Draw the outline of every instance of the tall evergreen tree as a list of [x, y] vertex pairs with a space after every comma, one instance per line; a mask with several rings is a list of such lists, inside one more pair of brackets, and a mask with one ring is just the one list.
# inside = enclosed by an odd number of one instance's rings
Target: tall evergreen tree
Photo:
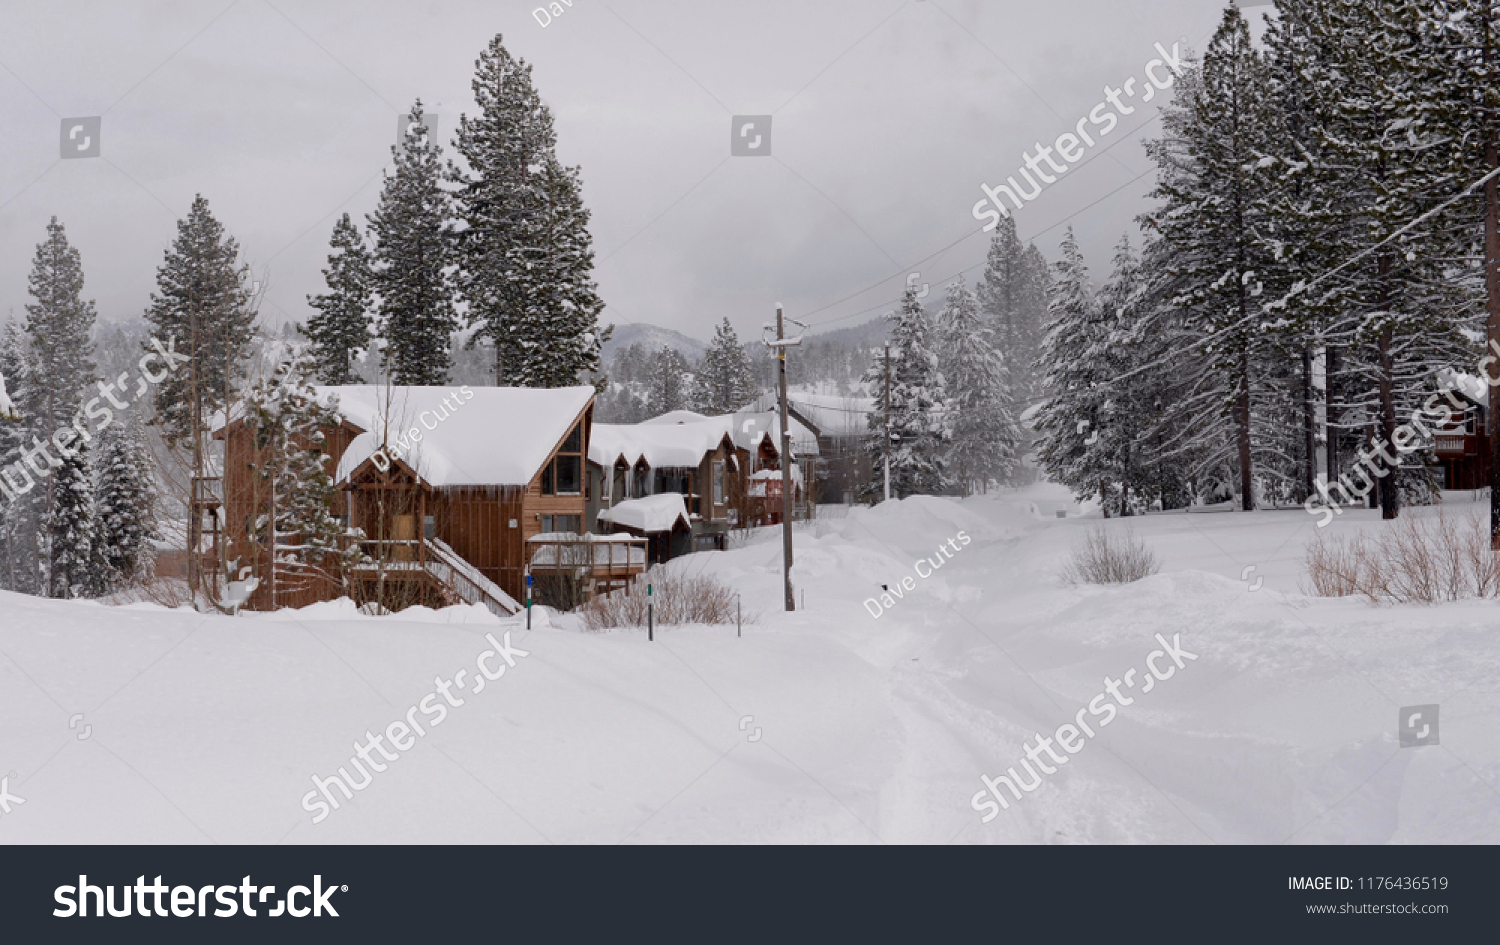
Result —
[[[40, 399], [33, 386], [34, 372], [22, 333], [14, 322], [8, 322], [0, 338], [0, 373], [7, 377], [13, 413], [9, 419], [0, 419], [0, 497], [4, 503], [0, 508], [0, 587], [20, 593], [40, 594], [40, 520], [44, 510], [45, 489], [38, 489], [38, 482], [51, 468], [44, 459], [29, 467], [24, 458], [32, 443], [33, 429], [41, 429], [26, 415]], [[34, 451], [31, 458], [40, 459]]]
[[716, 330], [714, 338], [704, 358], [704, 362], [697, 376], [693, 399], [696, 409], [708, 415], [721, 415], [741, 410], [755, 398], [755, 390], [746, 353], [728, 319], [724, 318]]
[[1016, 463], [1015, 423], [1008, 408], [1010, 399], [1005, 361], [991, 344], [991, 330], [983, 323], [976, 298], [960, 277], [948, 290], [944, 307], [939, 316], [941, 331], [940, 361], [947, 394], [947, 461], [951, 476], [965, 496], [975, 489], [984, 490], [990, 481], [1007, 481]]
[[41, 379], [45, 379], [44, 393], [38, 404], [38, 420], [49, 430], [70, 423], [81, 404], [84, 389], [96, 376], [90, 337], [96, 317], [94, 303], [82, 299], [84, 279], [79, 251], [69, 245], [63, 225], [53, 216], [47, 228], [47, 239], [37, 246], [28, 286], [33, 302], [26, 305], [28, 316], [26, 327]]
[[1020, 400], [1029, 399], [1036, 391], [1039, 379], [1035, 375], [1034, 365], [1045, 330], [1047, 264], [1035, 246], [1023, 246], [1017, 235], [1014, 218], [1006, 217], [999, 223], [991, 240], [984, 273], [976, 287], [978, 302], [985, 321], [992, 332], [994, 346], [1001, 353], [1010, 369], [1010, 377], [1014, 395]]
[[1193, 308], [1193, 321], [1202, 330], [1200, 363], [1203, 392], [1196, 421], [1204, 428], [1230, 426], [1221, 451], [1209, 459], [1213, 465], [1237, 470], [1242, 509], [1256, 508], [1254, 370], [1265, 357], [1266, 335], [1258, 317], [1264, 285], [1258, 274], [1272, 266], [1276, 254], [1267, 239], [1268, 206], [1275, 186], [1267, 154], [1277, 139], [1275, 109], [1270, 105], [1268, 73], [1260, 53], [1252, 45], [1247, 24], [1237, 7], [1229, 6], [1192, 80], [1178, 84], [1177, 97], [1183, 105], [1174, 127], [1182, 134], [1179, 151], [1160, 145], [1149, 147], [1161, 168], [1156, 193], [1165, 205], [1151, 217], [1152, 224], [1175, 249], [1172, 261], [1182, 280], [1179, 304]]
[[498, 33], [477, 61], [473, 89], [480, 111], [476, 117], [461, 116], [455, 147], [467, 167], [449, 166], [457, 218], [462, 221], [454, 235], [459, 290], [468, 307], [470, 325], [494, 344], [497, 384], [539, 387], [567, 386], [599, 371], [600, 350], [610, 331], [596, 324], [603, 307], [591, 276], [593, 254], [578, 169], [563, 166], [555, 156], [556, 138], [551, 114], [532, 85], [530, 65], [511, 56]]
[[153, 328], [154, 340], [144, 345], [145, 352], [156, 354], [155, 342], [189, 360], [181, 364], [153, 364], [152, 370], [166, 377], [152, 388], [156, 418], [170, 446], [189, 440], [195, 442], [195, 453], [202, 453], [201, 437], [212, 412], [224, 408], [243, 379], [255, 329], [250, 287], [245, 283], [249, 268], [240, 262], [238, 244], [212, 215], [207, 200], [200, 195], [196, 196], [187, 217], [177, 223], [178, 233], [157, 274], [157, 289], [144, 316]]
[[[95, 319], [94, 303], [81, 298], [84, 280], [79, 252], [69, 245], [63, 226], [53, 216], [47, 228], [47, 239], [37, 247], [28, 287], [34, 301], [26, 306], [28, 317], [26, 325], [34, 366], [32, 429], [45, 442], [58, 429], [68, 427], [83, 404], [85, 386], [95, 378], [95, 367], [90, 339]], [[76, 556], [82, 553], [86, 562], [92, 539], [92, 508], [77, 504], [92, 496], [81, 496], [79, 490], [90, 483], [86, 456], [81, 453], [56, 458], [62, 465], [41, 484], [44, 525], [41, 533], [43, 564], [54, 577], [47, 583], [50, 596], [66, 597], [93, 591]]]
[[1041, 437], [1037, 458], [1055, 480], [1069, 486], [1080, 499], [1097, 496], [1107, 513], [1117, 505], [1118, 478], [1106, 450], [1116, 444], [1103, 442], [1109, 392], [1105, 386], [1112, 380], [1108, 363], [1109, 332], [1073, 231], [1069, 226], [1061, 246], [1062, 257], [1056, 265], [1050, 305], [1051, 320], [1039, 363], [1046, 372], [1047, 397], [1035, 416], [1035, 426]]
[[323, 270], [329, 292], [308, 297], [309, 304], [319, 311], [308, 322], [303, 332], [311, 341], [319, 379], [323, 384], [336, 386], [360, 383], [360, 377], [355, 365], [355, 357], [361, 351], [369, 348], [373, 339], [371, 328], [372, 257], [357, 227], [346, 212], [336, 224], [332, 234], [328, 268]]
[[253, 459], [257, 506], [264, 511], [255, 517], [248, 539], [269, 551], [254, 562], [255, 575], [269, 591], [274, 605], [284, 593], [305, 589], [319, 576], [341, 581], [343, 565], [352, 563], [359, 555], [355, 547], [339, 548], [343, 527], [331, 512], [338, 493], [324, 448], [327, 430], [339, 427], [338, 405], [321, 402], [311, 384], [316, 365], [309, 355], [300, 355], [279, 364], [270, 377], [253, 384], [247, 399], [246, 422], [256, 447]]
[[368, 220], [375, 243], [372, 286], [378, 298], [379, 332], [384, 341], [383, 364], [394, 384], [440, 386], [449, 382], [451, 336], [458, 326], [449, 267], [451, 254], [444, 228], [451, 217], [450, 200], [441, 185], [440, 148], [428, 133], [420, 100], [412, 108], [404, 146], [391, 148], [395, 157], [395, 173], [386, 176], [378, 207]]
[[155, 525], [155, 490], [149, 471], [149, 458], [140, 429], [115, 422], [102, 433], [98, 465], [97, 524], [99, 556], [108, 574], [107, 582], [109, 591], [149, 578], [154, 562], [152, 540], [158, 537]]
[[646, 402], [649, 416], [653, 417], [688, 407], [688, 394], [690, 389], [689, 366], [683, 355], [674, 348], [664, 345], [653, 359]]
[[50, 480], [55, 483], [53, 506], [44, 521], [43, 531], [48, 553], [48, 597], [71, 598], [96, 596], [104, 591], [103, 583], [97, 571], [95, 496], [87, 443], [80, 441], [65, 451], [60, 450], [59, 465]]
[[[900, 499], [914, 494], [939, 495], [947, 485], [944, 421], [941, 414], [944, 398], [943, 378], [939, 369], [931, 323], [913, 287], [906, 291], [900, 312], [895, 315], [890, 337], [889, 385], [886, 381], [887, 366], [882, 355], [875, 358], [864, 378], [877, 395], [877, 410], [866, 419], [870, 429], [866, 447], [871, 459], [872, 478], [863, 485], [860, 495], [869, 500], [883, 495], [884, 463], [889, 454], [891, 495]], [[889, 397], [890, 439], [886, 440], [886, 413], [883, 406]]]

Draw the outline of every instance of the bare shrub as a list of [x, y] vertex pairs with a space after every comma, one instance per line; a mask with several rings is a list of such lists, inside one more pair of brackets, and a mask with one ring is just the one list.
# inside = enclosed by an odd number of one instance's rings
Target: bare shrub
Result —
[[1154, 551], [1129, 528], [1115, 530], [1099, 525], [1090, 529], [1082, 541], [1073, 547], [1071, 561], [1064, 569], [1062, 577], [1066, 583], [1120, 584], [1133, 582], [1157, 573], [1161, 567]]
[[[733, 624], [736, 620], [736, 595], [734, 590], [710, 575], [684, 575], [665, 568], [656, 568], [646, 574], [637, 576], [627, 587], [608, 595], [596, 595], [580, 610], [585, 630], [596, 631], [613, 628], [647, 626], [647, 603], [654, 604], [654, 622], [657, 626], [683, 624]], [[743, 614], [744, 622], [753, 622], [758, 614]], [[652, 593], [648, 601], [647, 585], [652, 585]]]
[[1431, 603], [1500, 596], [1500, 557], [1491, 547], [1488, 524], [1475, 513], [1456, 521], [1442, 512], [1435, 518], [1403, 517], [1375, 531], [1325, 539], [1320, 533], [1307, 545], [1304, 561], [1315, 596], [1363, 596], [1372, 604], [1397, 603]]

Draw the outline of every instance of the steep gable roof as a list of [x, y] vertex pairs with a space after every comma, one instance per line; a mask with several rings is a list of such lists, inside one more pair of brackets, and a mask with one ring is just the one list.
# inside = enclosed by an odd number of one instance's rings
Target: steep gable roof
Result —
[[387, 448], [404, 440], [411, 448], [400, 449], [402, 460], [431, 486], [527, 486], [573, 426], [595, 395], [592, 386], [548, 389], [485, 387], [390, 387], [364, 385], [316, 388], [321, 399], [337, 397], [339, 414], [363, 432], [353, 440], [343, 456], [335, 479], [343, 482], [386, 442]]

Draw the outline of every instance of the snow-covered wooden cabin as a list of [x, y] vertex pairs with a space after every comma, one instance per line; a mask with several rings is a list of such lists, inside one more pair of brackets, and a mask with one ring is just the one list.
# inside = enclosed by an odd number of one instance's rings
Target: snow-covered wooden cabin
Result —
[[[328, 462], [342, 493], [336, 513], [349, 528], [363, 530], [366, 547], [384, 566], [353, 572], [353, 581], [405, 582], [416, 594], [405, 599], [437, 604], [452, 602], [453, 595], [500, 612], [513, 612], [523, 599], [528, 539], [543, 533], [584, 532], [586, 461], [590, 444], [594, 390], [588, 386], [555, 389], [351, 386], [318, 388], [320, 398], [337, 397], [341, 429], [325, 432]], [[226, 431], [225, 495], [228, 529], [243, 545], [247, 517], [255, 513], [247, 459], [253, 453], [245, 425], [233, 422]], [[279, 606], [297, 606], [346, 592], [328, 585], [294, 600], [278, 600]], [[270, 607], [264, 587], [250, 600], [250, 607]], [[231, 551], [230, 557], [245, 557], [243, 548]]]
[[[779, 422], [772, 412], [748, 412], [710, 417], [687, 411], [675, 411], [638, 424], [595, 424], [589, 450], [588, 520], [592, 529], [602, 534], [627, 534], [648, 539], [653, 563], [698, 550], [724, 549], [729, 529], [743, 520], [756, 524], [770, 523], [765, 508], [765, 486], [754, 481], [780, 469]], [[801, 476], [794, 466], [798, 502], [802, 501]], [[793, 421], [794, 440], [807, 432]], [[805, 435], [812, 449], [817, 448], [809, 435]]]

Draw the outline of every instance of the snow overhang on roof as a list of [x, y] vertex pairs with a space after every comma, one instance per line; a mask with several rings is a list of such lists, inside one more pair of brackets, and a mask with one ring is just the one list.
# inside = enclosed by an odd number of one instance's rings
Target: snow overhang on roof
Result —
[[624, 501], [611, 508], [600, 511], [598, 521], [646, 533], [655, 533], [673, 531], [680, 521], [683, 528], [691, 529], [684, 496], [678, 493], [662, 493], [656, 495]]

